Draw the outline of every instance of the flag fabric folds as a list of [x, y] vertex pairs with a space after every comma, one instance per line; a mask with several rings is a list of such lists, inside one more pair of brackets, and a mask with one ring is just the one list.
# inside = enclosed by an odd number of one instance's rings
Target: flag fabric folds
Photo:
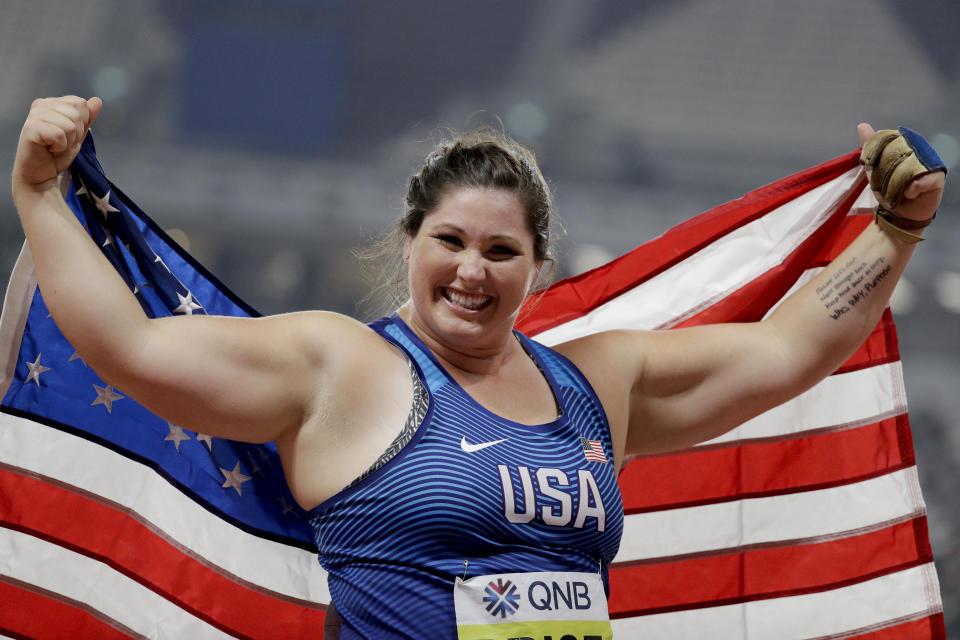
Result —
[[[310, 529], [286, 488], [275, 447], [232, 442], [183, 429], [149, 413], [96, 375], [65, 340], [45, 310], [26, 247], [10, 279], [0, 331], [0, 634], [36, 638], [317, 638], [330, 600]], [[617, 638], [943, 638], [946, 632], [914, 460], [894, 326], [888, 310], [869, 339], [846, 364], [812, 390], [712, 441], [672, 455], [634, 459], [620, 475], [627, 515], [620, 553], [611, 568], [610, 610]], [[517, 327], [547, 345], [610, 328], [668, 328], [703, 323], [759, 320], [839, 252], [868, 222], [869, 193], [854, 152], [772, 184], [697, 217], [604, 266], [561, 282], [532, 298]], [[151, 316], [199, 313], [257, 315], [174, 242], [102, 173], [89, 137], [63, 186], [70, 206]]]

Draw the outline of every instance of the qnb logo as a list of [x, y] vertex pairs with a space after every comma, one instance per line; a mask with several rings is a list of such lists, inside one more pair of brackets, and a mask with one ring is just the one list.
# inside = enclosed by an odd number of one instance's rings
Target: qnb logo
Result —
[[491, 581], [485, 588], [486, 595], [482, 600], [487, 603], [486, 610], [495, 618], [498, 614], [501, 618], [505, 618], [508, 614], [513, 615], [519, 607], [519, 603], [520, 597], [517, 593], [517, 587], [509, 580], [505, 581], [499, 577], [495, 582]]
[[565, 609], [589, 610], [592, 606], [588, 584], [578, 581], [560, 583], [556, 582], [546, 583], [542, 581], [536, 581], [529, 585], [528, 596], [530, 605], [535, 609], [548, 611]]

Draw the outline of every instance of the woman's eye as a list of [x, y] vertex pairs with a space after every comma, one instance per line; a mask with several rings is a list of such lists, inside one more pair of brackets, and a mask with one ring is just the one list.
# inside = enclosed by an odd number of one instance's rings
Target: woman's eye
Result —
[[452, 235], [446, 234], [441, 234], [436, 237], [442, 242], [442, 243], [458, 247], [462, 247], [462, 243], [458, 237]]
[[517, 251], [510, 247], [500, 245], [496, 245], [490, 249], [490, 253], [496, 256], [501, 257], [509, 257], [517, 255]]

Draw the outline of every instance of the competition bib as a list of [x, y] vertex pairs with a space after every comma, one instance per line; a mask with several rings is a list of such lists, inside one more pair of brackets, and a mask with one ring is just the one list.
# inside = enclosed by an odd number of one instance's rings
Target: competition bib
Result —
[[599, 574], [574, 572], [535, 572], [501, 574], [475, 577], [465, 581], [457, 577], [454, 587], [454, 600], [459, 640], [612, 640], [612, 634], [603, 584]]

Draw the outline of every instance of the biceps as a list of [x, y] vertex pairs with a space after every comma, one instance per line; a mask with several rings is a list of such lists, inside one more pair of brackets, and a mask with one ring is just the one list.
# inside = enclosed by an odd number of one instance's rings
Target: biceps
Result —
[[117, 386], [146, 407], [164, 418], [188, 429], [220, 437], [251, 441], [266, 441], [274, 439], [287, 429], [302, 422], [309, 387], [314, 379], [310, 349], [303, 346], [297, 320], [282, 316], [256, 319], [207, 316], [195, 316], [188, 318], [165, 318], [154, 321], [140, 350], [125, 359]]
[[784, 401], [801, 390], [799, 379], [775, 333], [758, 323], [707, 326], [661, 332], [650, 342], [642, 373], [631, 395], [630, 425], [628, 450], [635, 453], [649, 453], [683, 448], [725, 433], [748, 419]]

